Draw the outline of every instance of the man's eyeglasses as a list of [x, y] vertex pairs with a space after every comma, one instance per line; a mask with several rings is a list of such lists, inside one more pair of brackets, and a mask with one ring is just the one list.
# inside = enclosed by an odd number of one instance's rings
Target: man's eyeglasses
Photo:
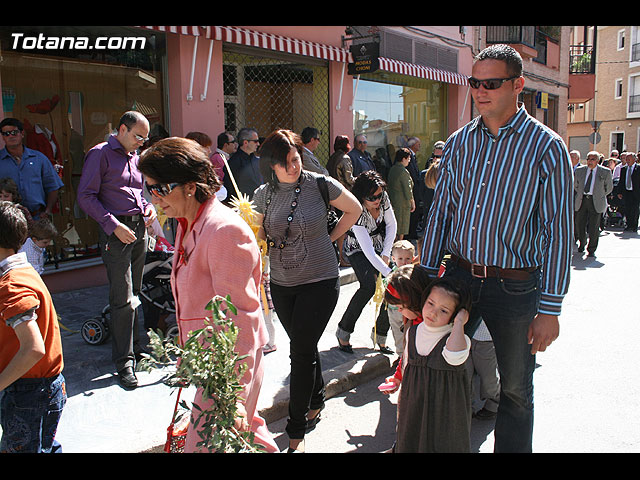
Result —
[[21, 130], [17, 129], [16, 130], [6, 131], [2, 131], [1, 134], [6, 137], [11, 136], [16, 136], [21, 133]]
[[145, 143], [143, 142], [147, 142], [149, 139], [149, 137], [144, 137], [140, 135], [136, 134], [134, 134], [135, 138], [139, 141]]
[[180, 183], [159, 184], [155, 184], [151, 185], [145, 182], [145, 186], [147, 190], [150, 195], [154, 195], [159, 198], [168, 195], [175, 187], [180, 185]]
[[365, 199], [366, 200], [370, 202], [374, 202], [381, 199], [383, 196], [383, 192], [379, 193], [381, 194], [376, 195], [366, 196]]
[[480, 80], [473, 77], [468, 77], [468, 81], [471, 88], [478, 89], [481, 85], [487, 90], [492, 90], [500, 88], [504, 82], [512, 80], [520, 77], [518, 76], [513, 76], [508, 78], [498, 78], [486, 79]]

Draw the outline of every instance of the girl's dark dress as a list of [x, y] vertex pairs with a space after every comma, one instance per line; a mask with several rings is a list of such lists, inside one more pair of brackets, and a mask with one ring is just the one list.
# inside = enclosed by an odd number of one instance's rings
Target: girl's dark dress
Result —
[[398, 407], [399, 413], [395, 452], [399, 453], [428, 452], [432, 453], [457, 452], [470, 452], [471, 398], [471, 384], [464, 363], [458, 366], [449, 365], [441, 354], [450, 334], [445, 335], [426, 357], [417, 353], [415, 346], [416, 324], [409, 329], [408, 344], [408, 358], [399, 395]]

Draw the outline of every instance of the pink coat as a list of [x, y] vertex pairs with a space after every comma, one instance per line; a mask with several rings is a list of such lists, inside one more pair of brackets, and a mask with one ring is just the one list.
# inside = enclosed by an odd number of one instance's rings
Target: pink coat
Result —
[[[253, 232], [241, 217], [214, 197], [203, 204], [190, 232], [183, 238], [183, 222], [178, 226], [171, 282], [175, 301], [181, 342], [188, 338], [189, 332], [203, 328], [203, 319], [211, 314], [204, 308], [214, 295], [231, 296], [231, 302], [238, 308], [238, 314], [232, 317], [239, 330], [236, 351], [241, 355], [249, 355], [245, 360], [248, 368], [241, 381], [247, 416], [257, 443], [265, 444], [267, 451], [278, 451], [263, 419], [255, 412], [263, 378], [262, 347], [268, 340], [261, 307], [259, 288], [261, 280], [261, 257]], [[200, 439], [191, 422], [188, 430], [185, 451], [192, 452], [197, 450], [195, 446]], [[193, 402], [204, 406], [199, 388]]]

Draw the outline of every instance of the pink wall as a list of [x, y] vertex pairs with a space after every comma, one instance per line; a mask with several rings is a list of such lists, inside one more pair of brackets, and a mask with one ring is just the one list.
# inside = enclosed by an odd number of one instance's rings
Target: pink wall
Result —
[[[182, 136], [194, 130], [206, 133], [214, 140], [224, 130], [224, 115], [222, 73], [222, 42], [214, 42], [207, 96], [202, 102], [200, 96], [204, 91], [210, 39], [200, 38], [198, 43], [191, 101], [186, 99], [189, 91], [192, 60], [195, 38], [191, 36], [167, 34], [168, 75], [169, 79], [170, 134]], [[329, 68], [330, 136], [331, 148], [336, 135], [346, 134], [351, 137], [353, 132], [351, 104], [353, 100], [354, 77], [347, 74], [345, 68], [341, 99], [340, 97], [342, 68], [342, 62], [330, 62]], [[244, 26], [248, 29], [316, 42], [341, 48], [341, 35], [344, 35], [344, 26]], [[467, 99], [465, 108], [466, 86], [449, 85], [448, 117], [450, 134], [471, 119], [471, 99]], [[459, 48], [458, 71], [464, 75], [470, 75], [473, 57], [470, 48]], [[459, 40], [458, 27], [437, 27], [441, 29], [437, 33]], [[468, 37], [472, 27], [467, 27]], [[424, 29], [432, 29], [436, 27], [420, 27]], [[463, 118], [459, 118], [464, 109]]]
[[222, 71], [222, 42], [213, 42], [213, 49], [209, 77], [208, 88], [205, 99], [201, 101], [201, 96], [205, 91], [206, 72], [209, 55], [210, 40], [199, 38], [197, 49], [191, 100], [186, 99], [190, 89], [190, 84], [195, 37], [183, 35], [167, 34], [168, 77], [169, 89], [170, 124], [170, 134], [178, 136], [184, 136], [190, 131], [198, 131], [208, 134], [215, 143], [215, 137], [224, 130], [224, 117]]

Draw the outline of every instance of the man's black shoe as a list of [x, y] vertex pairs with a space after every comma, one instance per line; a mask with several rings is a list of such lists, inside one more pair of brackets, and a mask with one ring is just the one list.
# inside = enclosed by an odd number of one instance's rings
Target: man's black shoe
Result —
[[119, 383], [123, 388], [128, 389], [135, 389], [138, 385], [138, 381], [132, 368], [133, 367], [126, 367], [118, 372]]

